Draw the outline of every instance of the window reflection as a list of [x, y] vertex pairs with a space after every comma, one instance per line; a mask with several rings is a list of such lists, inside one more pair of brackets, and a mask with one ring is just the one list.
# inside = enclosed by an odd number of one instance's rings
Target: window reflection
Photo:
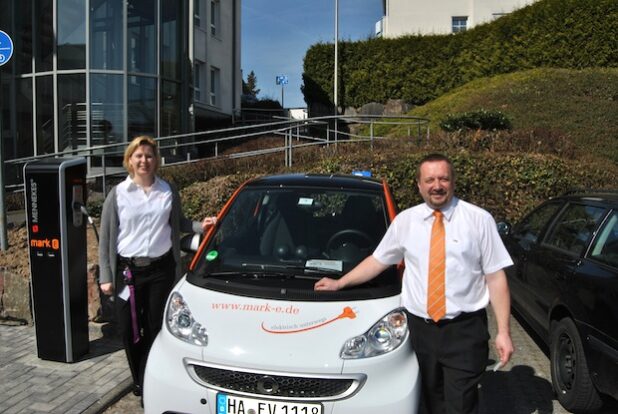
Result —
[[180, 106], [179, 97], [179, 84], [172, 82], [166, 82], [162, 82], [163, 87], [162, 96], [161, 121], [161, 135], [164, 136], [179, 134], [179, 118], [180, 114], [179, 111]]
[[58, 69], [81, 69], [85, 68], [86, 13], [85, 4], [82, 0], [57, 0], [58, 6], [58, 58]]
[[122, 142], [124, 123], [123, 98], [123, 79], [122, 75], [92, 74], [90, 82], [91, 94], [91, 145], [104, 145]]
[[129, 76], [128, 81], [128, 137], [130, 138], [144, 134], [156, 136], [156, 79], [137, 76]]
[[36, 79], [36, 112], [37, 155], [55, 152], [54, 141], [54, 125], [53, 92], [53, 85], [52, 76], [43, 76]]
[[152, 73], [156, 73], [156, 35], [155, 10], [156, 2], [148, 0], [130, 0], [127, 2], [128, 26], [128, 43], [127, 47], [128, 51], [128, 70], [131, 72]]
[[34, 34], [36, 41], [36, 64], [35, 69], [37, 72], [52, 71], [52, 65], [54, 45], [53, 22], [53, 0], [37, 0], [35, 10], [37, 26], [35, 27]]
[[59, 151], [82, 148], [87, 146], [86, 125], [85, 75], [81, 74], [74, 74], [70, 75], [58, 75], [58, 121]]
[[178, 16], [181, 16], [181, 11], [182, 3], [175, 0], [163, 0], [162, 3], [161, 50], [161, 70], [162, 76], [174, 79], [178, 79], [180, 71], [179, 66], [181, 58], [180, 53], [182, 49], [181, 42], [183, 38], [181, 20]]
[[122, 0], [91, 0], [90, 4], [91, 10], [90, 16], [91, 46], [90, 61], [93, 69], [114, 69], [121, 70], [123, 65], [122, 58], [123, 27], [122, 6]]

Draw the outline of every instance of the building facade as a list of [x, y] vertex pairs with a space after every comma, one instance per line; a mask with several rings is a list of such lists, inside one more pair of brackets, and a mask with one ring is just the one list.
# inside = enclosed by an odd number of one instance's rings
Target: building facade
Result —
[[537, 0], [442, 0], [437, 2], [428, 0], [383, 0], [383, 17], [375, 26], [376, 35], [380, 35], [386, 38], [393, 38], [408, 35], [424, 35], [457, 33], [471, 28], [482, 23], [486, 23], [532, 3]]
[[240, 107], [241, 82], [240, 61], [240, 0], [223, 1], [219, 0], [0, 0], [0, 28], [13, 38], [14, 52], [11, 61], [0, 68], [2, 139], [5, 160], [79, 149], [93, 146], [126, 142], [138, 135], [145, 134], [158, 137], [188, 133], [221, 119], [231, 119]]

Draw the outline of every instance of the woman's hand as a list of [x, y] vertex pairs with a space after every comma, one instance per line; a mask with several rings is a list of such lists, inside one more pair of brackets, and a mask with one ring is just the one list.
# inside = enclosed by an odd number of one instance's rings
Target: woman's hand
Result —
[[217, 217], [216, 216], [212, 216], [210, 217], [206, 217], [202, 222], [202, 229], [205, 231], [210, 227], [215, 225], [217, 221]]
[[104, 283], [100, 284], [100, 290], [106, 295], [111, 295], [113, 292], [113, 284], [110, 282], [106, 283]]

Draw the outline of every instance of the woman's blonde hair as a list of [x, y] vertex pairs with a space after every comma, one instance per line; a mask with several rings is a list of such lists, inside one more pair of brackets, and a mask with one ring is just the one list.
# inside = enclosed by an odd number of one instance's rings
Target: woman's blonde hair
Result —
[[156, 158], [156, 163], [154, 172], [156, 173], [161, 162], [161, 158], [156, 141], [151, 137], [146, 135], [142, 135], [135, 138], [130, 142], [126, 149], [124, 153], [123, 164], [124, 168], [128, 171], [130, 176], [133, 176], [134, 172], [129, 162], [129, 159], [139, 146], [144, 145], [149, 146], [152, 148]]

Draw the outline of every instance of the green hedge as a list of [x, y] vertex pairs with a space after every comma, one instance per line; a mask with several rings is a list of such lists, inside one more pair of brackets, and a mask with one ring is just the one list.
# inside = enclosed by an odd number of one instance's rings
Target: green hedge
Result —
[[[487, 151], [477, 152], [451, 150], [444, 152], [453, 162], [456, 173], [456, 194], [461, 198], [483, 207], [492, 213], [497, 220], [505, 219], [513, 222], [541, 202], [575, 188], [599, 189], [604, 188], [618, 188], [618, 169], [615, 165], [593, 164], [584, 160], [569, 160], [545, 154], [500, 153]], [[319, 168], [324, 173], [346, 172], [361, 167], [371, 169], [375, 176], [386, 179], [391, 187], [398, 206], [402, 209], [421, 202], [416, 183], [416, 169], [419, 161], [427, 153], [422, 151], [407, 152], [401, 149], [395, 153], [377, 158], [360, 160], [354, 155], [323, 159]]]
[[[496, 219], [514, 222], [540, 202], [574, 188], [618, 188], [618, 165], [562, 158], [549, 154], [533, 154], [509, 152], [475, 151], [448, 149], [443, 151], [453, 162], [456, 173], [456, 194], [463, 199], [476, 204], [490, 211]], [[419, 149], [402, 141], [392, 140], [375, 144], [374, 151], [369, 151], [366, 144], [354, 143], [340, 144], [336, 154], [327, 149], [317, 150], [309, 148], [304, 156], [296, 157], [293, 169], [283, 167], [264, 170], [261, 163], [236, 165], [236, 173], [230, 174], [224, 172], [202, 182], [195, 183], [182, 190], [183, 207], [187, 216], [196, 219], [217, 213], [238, 185], [256, 175], [287, 172], [346, 173], [360, 169], [372, 171], [374, 177], [388, 180], [397, 204], [402, 209], [421, 202], [416, 183], [416, 169], [421, 157], [437, 149]]]
[[[369, 102], [385, 102], [389, 99], [399, 98], [414, 104], [423, 104], [456, 87], [478, 78], [538, 67], [584, 68], [591, 67], [618, 67], [618, 0], [542, 0], [494, 21], [456, 35], [408, 36], [395, 39], [374, 39], [358, 42], [341, 42], [339, 47], [340, 105], [357, 107]], [[304, 58], [303, 91], [306, 102], [333, 105], [333, 44], [320, 43], [311, 47]]]

